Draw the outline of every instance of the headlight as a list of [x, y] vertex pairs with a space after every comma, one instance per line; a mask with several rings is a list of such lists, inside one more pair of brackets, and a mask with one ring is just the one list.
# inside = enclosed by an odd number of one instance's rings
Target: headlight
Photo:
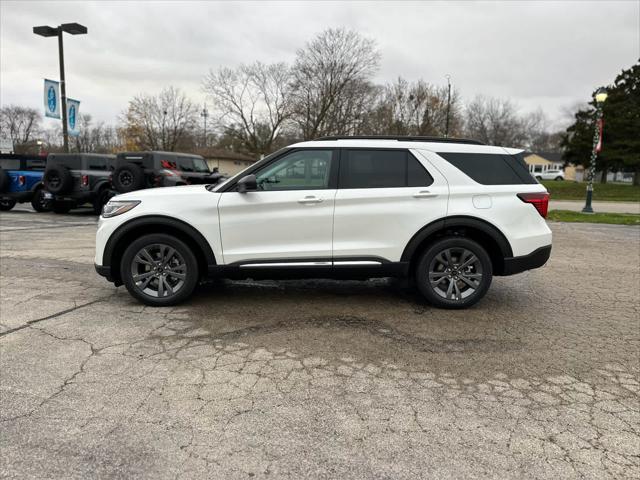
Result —
[[124, 213], [132, 209], [136, 206], [142, 202], [139, 201], [109, 201], [103, 208], [102, 215], [104, 218], [108, 218], [116, 216]]

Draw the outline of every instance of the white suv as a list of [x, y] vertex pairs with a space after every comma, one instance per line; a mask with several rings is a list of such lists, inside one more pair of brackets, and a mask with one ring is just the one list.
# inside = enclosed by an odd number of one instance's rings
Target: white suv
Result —
[[548, 170], [544, 172], [539, 172], [535, 173], [536, 179], [541, 180], [550, 180], [561, 181], [565, 180], [565, 174], [563, 170]]
[[335, 278], [410, 277], [427, 301], [438, 307], [465, 308], [479, 301], [487, 291], [494, 275], [508, 275], [543, 266], [550, 255], [552, 234], [545, 221], [549, 194], [530, 174], [519, 150], [483, 145], [475, 141], [421, 137], [330, 137], [299, 143], [272, 154], [222, 184], [185, 186], [137, 191], [114, 197], [104, 208], [96, 236], [96, 271], [117, 285], [124, 284], [132, 296], [146, 304], [156, 306], [173, 305], [188, 298], [203, 277], [250, 278]]

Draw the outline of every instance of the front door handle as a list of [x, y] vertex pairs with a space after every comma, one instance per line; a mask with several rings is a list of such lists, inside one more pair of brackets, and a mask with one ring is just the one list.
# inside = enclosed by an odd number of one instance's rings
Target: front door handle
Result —
[[436, 197], [439, 195], [437, 193], [433, 193], [427, 190], [423, 190], [418, 192], [413, 195], [414, 198], [431, 198]]
[[298, 203], [305, 204], [315, 204], [323, 202], [323, 200], [324, 199], [313, 196], [306, 196], [303, 198], [298, 200]]

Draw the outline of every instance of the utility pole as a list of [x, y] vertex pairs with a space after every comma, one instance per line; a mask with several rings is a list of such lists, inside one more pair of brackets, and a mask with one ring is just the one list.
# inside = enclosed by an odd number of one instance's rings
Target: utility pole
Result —
[[86, 27], [77, 23], [68, 23], [57, 26], [59, 27], [41, 26], [33, 27], [33, 33], [45, 37], [50, 37], [57, 36], [58, 40], [60, 78], [61, 98], [62, 120], [63, 142], [64, 150], [67, 154], [69, 151], [68, 133], [67, 116], [67, 101], [64, 62], [63, 41], [63, 31], [73, 35], [84, 34], [88, 31]]
[[204, 120], [203, 133], [203, 145], [206, 149], [207, 145], [207, 118], [209, 114], [206, 107], [206, 102], [202, 111], [200, 115], [202, 116]]
[[450, 75], [446, 75], [448, 87], [447, 105], [446, 116], [445, 137], [445, 138], [449, 136], [450, 111], [451, 94], [451, 90]]

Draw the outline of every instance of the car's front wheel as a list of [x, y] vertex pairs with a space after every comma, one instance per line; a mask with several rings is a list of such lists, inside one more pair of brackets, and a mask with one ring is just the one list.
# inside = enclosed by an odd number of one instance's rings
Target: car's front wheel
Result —
[[466, 308], [478, 302], [486, 293], [491, 283], [493, 274], [491, 260], [485, 249], [478, 243], [470, 239], [461, 237], [447, 237], [435, 242], [427, 248], [418, 261], [415, 273], [417, 287], [428, 302], [437, 307], [453, 309]]
[[120, 272], [122, 280], [129, 293], [141, 302], [151, 306], [167, 306], [179, 303], [189, 297], [198, 283], [199, 275], [197, 260], [193, 252], [184, 242], [170, 235], [162, 234], [150, 234], [139, 238], [130, 244], [123, 254], [120, 266]]

